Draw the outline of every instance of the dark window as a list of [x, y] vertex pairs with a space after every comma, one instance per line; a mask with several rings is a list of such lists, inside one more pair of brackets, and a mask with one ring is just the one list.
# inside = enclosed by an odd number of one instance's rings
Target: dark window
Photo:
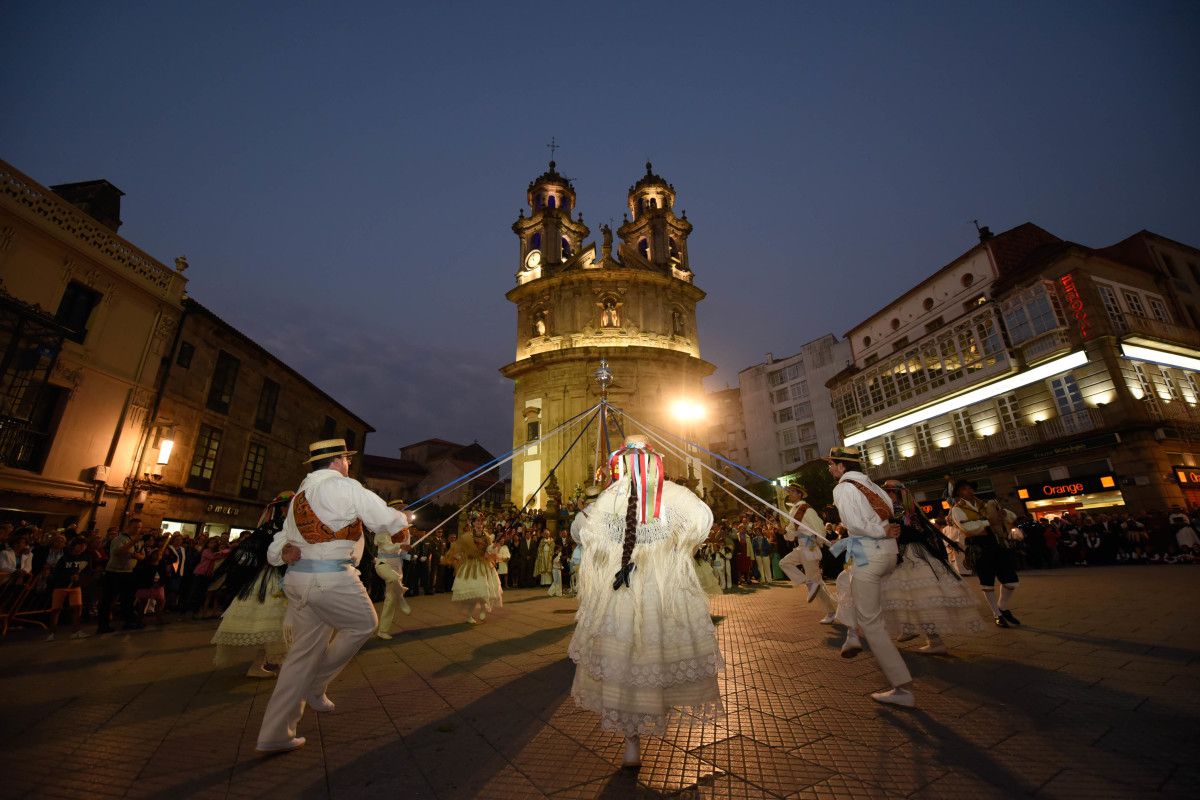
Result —
[[549, 208], [556, 208], [556, 199], [554, 195], [549, 195], [547, 204]]
[[267, 448], [261, 444], [250, 443], [241, 481], [240, 495], [243, 499], [258, 500], [258, 494], [262, 484]]
[[562, 257], [565, 258], [569, 258], [572, 254], [570, 243], [566, 237], [561, 237]]
[[271, 380], [264, 378], [256, 415], [255, 427], [259, 430], [265, 432], [270, 432], [276, 413], [276, 409], [280, 388], [278, 384]]
[[1172, 277], [1179, 278], [1180, 276], [1174, 261], [1169, 255], [1164, 253], [1160, 255], [1167, 270]]
[[176, 361], [177, 365], [185, 369], [189, 368], [195, 352], [195, 347], [189, 342], [184, 341], [180, 345]]
[[943, 317], [939, 317], [936, 319], [931, 321], [925, 325], [925, 329], [926, 333], [931, 333], [939, 329], [944, 326], [944, 321]]
[[70, 392], [62, 387], [45, 384], [37, 394], [37, 400], [32, 406], [28, 422], [24, 423], [7, 419], [4, 424], [0, 424], [0, 463], [16, 468], [38, 472], [43, 468]]
[[356, 446], [357, 440], [356, 434], [354, 430], [347, 428], [344, 433], [344, 439], [346, 443], [346, 448], [349, 450], [354, 450]]
[[208, 408], [223, 413], [228, 413], [241, 361], [221, 350], [218, 357], [211, 385], [207, 403]]
[[331, 417], [325, 417], [321, 436], [326, 439], [333, 437], [336, 429], [336, 421]]
[[541, 234], [542, 233], [538, 232], [533, 234], [530, 241], [530, 250], [540, 250], [541, 246]]
[[101, 299], [100, 293], [81, 283], [72, 281], [65, 289], [55, 320], [71, 331], [66, 337], [78, 343], [83, 343], [87, 334], [87, 326], [92, 312]]
[[527, 442], [530, 442], [538, 440], [540, 435], [540, 421], [535, 420], [527, 423]]
[[206, 490], [211, 488], [211, 482], [217, 461], [222, 431], [206, 425], [201, 425], [186, 485], [189, 488]]
[[647, 238], [641, 238], [638, 243], [638, 251], [644, 258], [649, 259], [649, 244]]

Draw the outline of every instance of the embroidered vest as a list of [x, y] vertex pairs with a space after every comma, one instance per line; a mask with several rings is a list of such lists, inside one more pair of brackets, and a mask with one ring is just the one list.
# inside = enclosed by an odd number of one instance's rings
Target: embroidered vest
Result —
[[873, 510], [879, 518], [881, 522], [887, 523], [892, 518], [893, 510], [889, 503], [878, 496], [878, 494], [872, 491], [860, 483], [851, 479], [846, 479], [846, 482], [851, 484], [861, 492], [865, 497]]
[[292, 508], [295, 523], [302, 537], [310, 544], [323, 543], [338, 540], [357, 541], [363, 536], [363, 526], [361, 520], [357, 519], [345, 527], [337, 531], [333, 530], [319, 519], [306, 499], [304, 492], [299, 492], [294, 498]]

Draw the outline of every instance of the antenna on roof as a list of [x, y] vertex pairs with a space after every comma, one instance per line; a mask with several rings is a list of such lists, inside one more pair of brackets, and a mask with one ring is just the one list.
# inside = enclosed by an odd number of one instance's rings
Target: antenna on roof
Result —
[[972, 222], [976, 228], [980, 243], [982, 243], [993, 237], [993, 235], [988, 226], [980, 226], [977, 219], [973, 219]]

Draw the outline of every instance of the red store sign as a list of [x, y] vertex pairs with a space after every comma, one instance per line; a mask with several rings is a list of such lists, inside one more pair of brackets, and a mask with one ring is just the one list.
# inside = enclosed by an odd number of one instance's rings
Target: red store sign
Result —
[[1072, 315], [1078, 324], [1081, 338], [1086, 339], [1088, 335], [1088, 315], [1081, 296], [1071, 274], [1060, 276], [1059, 281], [1064, 293], [1066, 301]]

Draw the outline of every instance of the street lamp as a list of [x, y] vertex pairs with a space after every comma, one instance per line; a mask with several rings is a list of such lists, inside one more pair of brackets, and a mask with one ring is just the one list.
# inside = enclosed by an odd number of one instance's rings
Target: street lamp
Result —
[[683, 431], [683, 437], [685, 441], [685, 451], [689, 456], [688, 465], [689, 479], [695, 479], [699, 470], [695, 468], [691, 461], [691, 454], [694, 450], [688, 442], [690, 429], [704, 418], [706, 412], [704, 406], [699, 402], [690, 398], [679, 398], [672, 403], [670, 410], [672, 417], [679, 422]]

